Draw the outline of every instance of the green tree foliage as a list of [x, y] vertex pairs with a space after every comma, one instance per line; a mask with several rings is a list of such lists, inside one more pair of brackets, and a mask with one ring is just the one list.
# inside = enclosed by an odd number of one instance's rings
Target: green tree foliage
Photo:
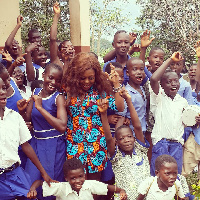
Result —
[[[101, 49], [101, 38], [103, 34], [108, 36], [113, 35], [115, 31], [116, 31], [121, 27], [129, 22], [128, 16], [128, 12], [124, 15], [122, 14], [122, 10], [121, 6], [122, 4], [127, 2], [127, 0], [105, 0], [101, 1], [97, 0], [90, 0], [90, 19], [91, 39], [91, 51], [95, 51], [99, 57]], [[97, 49], [95, 49], [95, 41], [97, 41]]]
[[[35, 28], [39, 30], [42, 36], [42, 42], [44, 47], [48, 50], [49, 48], [49, 44], [50, 28], [52, 24], [53, 16], [53, 5], [55, 1], [56, 0], [39, 0], [35, 1], [31, 0], [20, 0], [20, 12], [24, 19], [23, 21], [21, 35], [22, 33], [22, 40], [23, 46], [27, 47], [28, 39], [28, 31], [33, 28]], [[59, 0], [61, 9], [61, 14], [60, 21], [58, 25], [58, 39], [61, 40], [69, 39], [70, 36], [69, 31], [70, 30], [69, 25], [69, 13], [68, 0], [62, 0], [64, 1]]]
[[195, 59], [195, 52], [194, 45], [199, 38], [199, 26], [200, 6], [199, 1], [195, 0], [172, 0], [174, 1], [168, 0], [137, 0], [137, 3], [141, 5], [142, 9], [141, 10], [141, 16], [137, 20], [137, 24], [141, 26], [143, 30], [147, 29], [151, 30], [156, 38], [153, 43], [153, 46], [161, 46], [166, 52], [167, 56], [171, 55], [175, 51], [181, 51], [186, 59], [186, 61], [192, 63]]

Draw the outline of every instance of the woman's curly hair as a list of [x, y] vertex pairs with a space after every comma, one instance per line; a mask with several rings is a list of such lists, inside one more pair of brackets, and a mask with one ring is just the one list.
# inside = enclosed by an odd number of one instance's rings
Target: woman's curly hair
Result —
[[98, 91], [100, 95], [103, 95], [105, 91], [107, 95], [111, 94], [112, 88], [107, 76], [106, 75], [101, 69], [101, 67], [96, 57], [90, 53], [81, 52], [76, 55], [70, 63], [64, 75], [62, 80], [62, 84], [67, 93], [67, 99], [71, 99], [71, 97], [77, 97], [82, 98], [85, 94], [85, 93], [80, 86], [80, 79], [84, 72], [89, 69], [93, 69], [95, 72], [95, 82], [93, 86], [94, 89]]

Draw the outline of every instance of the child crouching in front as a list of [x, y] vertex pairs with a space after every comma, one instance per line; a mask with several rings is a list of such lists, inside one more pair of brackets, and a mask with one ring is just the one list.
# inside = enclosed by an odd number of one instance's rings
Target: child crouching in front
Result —
[[146, 177], [150, 176], [150, 171], [149, 162], [147, 157], [147, 153], [149, 144], [144, 138], [140, 121], [138, 117], [134, 107], [131, 101], [131, 97], [125, 89], [123, 88], [121, 92], [122, 97], [126, 100], [126, 102], [130, 111], [131, 120], [133, 125], [136, 139], [134, 138], [132, 130], [127, 126], [123, 125], [118, 128], [115, 133], [116, 143], [118, 145], [115, 145], [115, 140], [112, 136], [108, 122], [107, 115], [108, 101], [104, 99], [99, 100], [98, 105], [99, 110], [101, 114], [102, 123], [105, 135], [107, 146], [108, 151], [110, 156], [110, 160], [112, 164], [113, 171], [115, 175], [115, 179], [117, 187], [122, 187], [126, 189], [126, 192], [129, 200], [135, 200], [138, 195], [137, 189], [141, 181], [145, 179]]
[[112, 185], [108, 185], [95, 180], [85, 180], [84, 166], [80, 160], [76, 158], [71, 158], [73, 159], [66, 160], [63, 166], [64, 175], [67, 182], [63, 182], [51, 183], [51, 187], [49, 187], [47, 183], [40, 180], [38, 180], [33, 183], [27, 196], [29, 198], [34, 198], [37, 194], [36, 189], [41, 185], [42, 185], [43, 191], [43, 196], [49, 196], [54, 195], [57, 199], [62, 200], [79, 200], [77, 199], [86, 200], [93, 200], [93, 194], [100, 195], [107, 195], [107, 191], [113, 192], [120, 193], [120, 199], [124, 200], [128, 199], [127, 198], [125, 191], [122, 189]]
[[172, 157], [172, 156], [164, 154], [156, 158], [155, 165], [155, 171], [156, 177], [149, 177], [143, 181], [140, 185], [138, 189], [139, 196], [138, 196], [137, 200], [144, 200], [142, 199], [150, 200], [155, 199], [153, 200], [158, 200], [162, 199], [163, 200], [168, 200], [172, 199], [176, 196], [175, 200], [176, 198], [177, 200], [179, 196], [182, 199], [186, 199], [183, 197], [185, 197], [181, 184], [179, 180], [177, 180], [178, 169], [176, 160]]

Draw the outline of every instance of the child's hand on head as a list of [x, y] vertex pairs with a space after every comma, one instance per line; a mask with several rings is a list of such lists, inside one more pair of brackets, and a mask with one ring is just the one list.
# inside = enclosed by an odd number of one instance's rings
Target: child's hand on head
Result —
[[17, 25], [18, 23], [21, 27], [23, 19], [23, 18], [20, 14], [17, 18]]
[[120, 200], [126, 200], [127, 199], [127, 195], [125, 191], [126, 190], [121, 190], [120, 193]]
[[129, 32], [130, 43], [131, 47], [135, 42], [137, 37], [137, 34], [132, 32], [130, 34]]
[[199, 59], [200, 55], [200, 41], [197, 41], [195, 46], [197, 58], [198, 57]]
[[2, 57], [2, 59], [8, 61], [6, 62], [12, 63], [12, 58], [8, 51], [6, 50], [7, 51], [2, 50], [1, 52], [0, 50], [0, 54], [1, 54], [5, 57]]
[[33, 191], [31, 188], [27, 194], [27, 198], [31, 199], [35, 199], [37, 196], [37, 191], [34, 189]]
[[171, 58], [174, 62], [178, 62], [182, 60], [183, 60], [183, 58], [180, 52], [174, 52], [171, 57]]
[[105, 98], [103, 99], [98, 99], [97, 101], [97, 105], [100, 112], [101, 113], [105, 113], [107, 111], [109, 104], [108, 100]]
[[129, 51], [138, 52], [142, 51], [141, 50], [141, 45], [139, 44], [136, 44], [132, 45]]
[[152, 42], [155, 38], [151, 38], [150, 40], [150, 34], [151, 32], [147, 30], [145, 31], [144, 32], [141, 37], [141, 48], [147, 48]]
[[131, 97], [127, 90], [126, 90], [124, 86], [122, 89], [121, 87], [120, 94], [125, 100], [131, 99]]
[[34, 99], [36, 109], [38, 109], [42, 108], [42, 98], [41, 97], [37, 95], [33, 95], [33, 101]]
[[21, 99], [17, 101], [17, 106], [19, 111], [24, 111], [26, 108], [31, 99], [31, 98], [27, 100], [25, 99]]
[[35, 43], [30, 43], [27, 47], [25, 51], [28, 53], [30, 53], [35, 50], [38, 51], [39, 49], [39, 45], [41, 45], [37, 42], [33, 42]]
[[60, 10], [59, 3], [56, 1], [54, 4], [53, 9], [55, 14], [60, 14]]

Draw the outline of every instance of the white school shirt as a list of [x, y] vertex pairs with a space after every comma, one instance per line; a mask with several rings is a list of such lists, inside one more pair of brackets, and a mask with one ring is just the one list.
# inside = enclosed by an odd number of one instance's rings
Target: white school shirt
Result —
[[18, 146], [26, 142], [31, 139], [31, 135], [27, 127], [25, 122], [19, 113], [16, 112], [11, 109], [8, 109], [6, 106], [5, 110], [3, 120], [0, 119], [0, 168], [6, 168], [10, 167], [15, 163], [17, 162], [21, 163], [18, 153]]
[[92, 180], [85, 180], [84, 184], [83, 184], [81, 190], [80, 188], [79, 195], [76, 191], [72, 190], [71, 185], [67, 182], [51, 183], [51, 187], [50, 188], [46, 182], [43, 182], [43, 186], [42, 187], [43, 191], [43, 195], [44, 197], [54, 195], [52, 196], [56, 196], [56, 200], [93, 200], [93, 194], [102, 195], [107, 195], [107, 190], [108, 192], [107, 185], [107, 184], [98, 181]]
[[178, 94], [172, 99], [166, 95], [164, 91], [161, 86], [160, 86], [158, 95], [156, 95], [150, 87], [150, 109], [153, 114], [155, 121], [151, 136], [153, 145], [154, 145], [163, 138], [169, 139], [176, 140], [182, 144], [183, 146], [184, 142], [184, 141], [182, 137], [184, 132], [184, 125], [182, 121], [182, 113], [184, 109], [188, 106], [188, 103], [186, 99], [182, 97]]
[[146, 194], [146, 200], [173, 200], [176, 193], [176, 187], [177, 187], [178, 192], [178, 196], [181, 198], [184, 198], [185, 196], [183, 192], [183, 190], [180, 181], [176, 180], [175, 182], [176, 186], [174, 184], [173, 186], [168, 188], [165, 192], [159, 189], [157, 182], [157, 177], [149, 177], [143, 181], [138, 188], [138, 193], [144, 195]]

